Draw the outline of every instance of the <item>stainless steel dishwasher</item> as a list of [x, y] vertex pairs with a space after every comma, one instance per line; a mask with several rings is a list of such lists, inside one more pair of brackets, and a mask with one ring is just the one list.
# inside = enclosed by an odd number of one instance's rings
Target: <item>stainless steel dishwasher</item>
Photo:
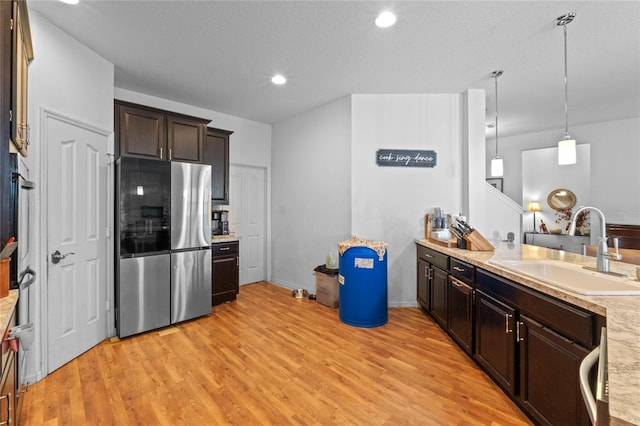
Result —
[[[608, 378], [607, 367], [608, 369], [607, 352], [607, 334], [606, 329], [604, 326], [601, 330], [600, 344], [584, 358], [580, 366], [580, 389], [593, 425], [609, 425], [609, 414], [608, 403], [609, 399]], [[589, 379], [593, 368], [597, 363], [597, 373], [595, 387], [595, 393]]]

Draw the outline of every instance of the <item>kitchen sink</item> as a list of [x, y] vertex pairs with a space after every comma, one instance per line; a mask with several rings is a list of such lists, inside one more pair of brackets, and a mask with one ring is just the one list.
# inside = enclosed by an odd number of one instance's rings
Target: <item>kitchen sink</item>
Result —
[[519, 274], [539, 280], [578, 294], [589, 295], [640, 295], [640, 283], [625, 277], [619, 277], [585, 269], [580, 266], [561, 261], [545, 260], [494, 261], [490, 260], [489, 263], [499, 266]]

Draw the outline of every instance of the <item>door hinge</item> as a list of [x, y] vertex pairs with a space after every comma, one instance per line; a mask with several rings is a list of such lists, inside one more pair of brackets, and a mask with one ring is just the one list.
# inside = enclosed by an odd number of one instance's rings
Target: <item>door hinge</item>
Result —
[[107, 159], [107, 165], [112, 165], [114, 163], [115, 155], [111, 153], [106, 153]]
[[107, 227], [106, 230], [105, 234], [106, 238], [110, 238], [111, 236], [111, 231], [110, 227]]
[[9, 111], [9, 121], [12, 122], [13, 118], [13, 114], [11, 108]]
[[10, 30], [13, 31], [14, 27], [14, 23], [13, 25], [14, 21], [12, 17], [10, 20]]
[[108, 299], [105, 304], [105, 308], [107, 312], [108, 311], [110, 310], [110, 302]]

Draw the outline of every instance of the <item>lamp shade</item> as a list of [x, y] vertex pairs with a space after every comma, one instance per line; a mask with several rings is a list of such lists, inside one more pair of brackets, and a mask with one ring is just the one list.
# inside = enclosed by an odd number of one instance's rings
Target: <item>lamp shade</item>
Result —
[[558, 165], [568, 165], [576, 163], [576, 141], [573, 139], [564, 139], [558, 142]]
[[529, 202], [527, 206], [527, 211], [535, 212], [540, 211], [541, 211], [541, 207], [539, 202], [537, 201], [531, 201], [533, 202]]
[[503, 159], [497, 156], [491, 160], [491, 176], [494, 177], [502, 177], [503, 175]]

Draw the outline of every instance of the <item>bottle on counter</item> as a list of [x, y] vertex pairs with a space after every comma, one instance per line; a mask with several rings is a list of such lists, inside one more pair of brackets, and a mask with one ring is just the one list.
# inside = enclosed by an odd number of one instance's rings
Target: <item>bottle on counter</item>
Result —
[[542, 221], [544, 220], [540, 220], [540, 229], [541, 233], [546, 234], [550, 233], [549, 232], [549, 231], [546, 224]]

